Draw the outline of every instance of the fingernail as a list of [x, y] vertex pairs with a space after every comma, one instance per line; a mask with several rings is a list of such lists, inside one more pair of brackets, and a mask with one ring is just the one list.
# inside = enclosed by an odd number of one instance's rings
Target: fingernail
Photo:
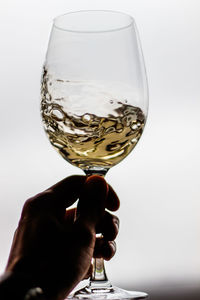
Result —
[[114, 221], [114, 223], [117, 227], [119, 230], [119, 223], [120, 223], [118, 218], [114, 218], [113, 223]]

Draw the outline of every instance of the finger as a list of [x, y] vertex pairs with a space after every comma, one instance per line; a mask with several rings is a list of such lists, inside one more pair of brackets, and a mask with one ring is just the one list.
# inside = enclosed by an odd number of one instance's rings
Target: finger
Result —
[[[61, 202], [65, 208], [66, 208], [73, 204], [77, 199], [80, 195], [81, 191], [86, 180], [86, 176], [74, 175], [64, 179], [56, 184], [49, 188], [48, 189], [47, 191], [50, 191], [55, 196], [54, 199], [56, 203], [54, 204], [61, 205]], [[60, 203], [58, 204], [58, 198], [60, 199], [59, 201]]]
[[115, 211], [119, 209], [120, 203], [119, 199], [117, 195], [111, 186], [109, 184], [109, 189], [107, 198], [106, 203], [106, 208], [112, 211]]
[[27, 200], [24, 205], [22, 212], [22, 219], [30, 215], [37, 215], [40, 213], [48, 213], [50, 212], [57, 216], [61, 217], [60, 216], [64, 217], [65, 213], [65, 209], [71, 205], [76, 201], [80, 194], [83, 186], [87, 176], [70, 176], [59, 182], [46, 190]]
[[76, 245], [73, 256], [77, 248], [78, 250], [77, 256], [81, 253], [87, 254], [89, 261], [92, 257], [96, 239], [96, 231], [95, 229], [97, 224], [103, 216], [105, 211], [105, 203], [107, 195], [108, 190], [108, 186], [105, 180], [100, 176], [92, 175], [94, 176], [87, 177], [80, 196], [77, 209], [77, 217], [75, 222], [73, 228], [71, 236], [71, 241]]
[[79, 219], [86, 224], [96, 227], [96, 225], [100, 220], [103, 216], [105, 211], [105, 207], [108, 190], [108, 186], [106, 182], [101, 176], [93, 175], [89, 177], [88, 176], [83, 187], [82, 192], [79, 199], [77, 210], [77, 218]]
[[110, 241], [111, 241], [115, 239], [119, 231], [119, 220], [117, 216], [113, 215], [106, 211], [103, 217], [99, 223], [97, 224], [96, 229], [96, 233], [102, 233], [105, 240]]
[[96, 241], [93, 256], [95, 258], [102, 258], [106, 260], [109, 260], [115, 255], [116, 251], [116, 243], [113, 241], [105, 241], [105, 240], [101, 238], [97, 238]]

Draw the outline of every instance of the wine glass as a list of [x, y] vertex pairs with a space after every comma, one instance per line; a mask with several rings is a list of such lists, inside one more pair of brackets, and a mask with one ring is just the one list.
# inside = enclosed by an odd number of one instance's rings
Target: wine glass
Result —
[[[104, 176], [110, 168], [122, 161], [133, 149], [141, 137], [146, 120], [148, 107], [148, 95], [145, 69], [137, 31], [134, 20], [131, 16], [120, 12], [100, 10], [90, 10], [67, 13], [54, 19], [43, 71], [41, 90], [41, 109], [44, 128], [51, 143], [64, 159], [83, 170], [86, 175], [98, 174]], [[76, 292], [68, 297], [79, 299], [147, 299], [147, 293], [125, 291], [111, 285], [106, 276], [103, 259], [94, 259], [93, 266], [93, 273], [88, 286]]]

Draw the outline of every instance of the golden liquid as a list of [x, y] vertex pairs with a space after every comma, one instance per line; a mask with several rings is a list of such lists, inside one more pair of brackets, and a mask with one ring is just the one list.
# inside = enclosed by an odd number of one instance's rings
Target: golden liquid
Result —
[[125, 104], [119, 101], [117, 103], [117, 108], [114, 109], [114, 114], [111, 113], [104, 117], [95, 114], [87, 113], [80, 115], [70, 113], [66, 111], [62, 101], [60, 105], [60, 99], [54, 97], [49, 93], [48, 84], [48, 76], [43, 75], [42, 90], [42, 97], [41, 108], [44, 127], [51, 143], [62, 156], [69, 162], [84, 170], [90, 169], [92, 167], [98, 167], [108, 169], [118, 163], [125, 158], [136, 145], [143, 131], [145, 120], [145, 116], [140, 108]]

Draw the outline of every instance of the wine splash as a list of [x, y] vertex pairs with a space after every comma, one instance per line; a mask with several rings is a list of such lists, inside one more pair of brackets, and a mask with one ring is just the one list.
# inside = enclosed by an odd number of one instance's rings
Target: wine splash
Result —
[[[59, 91], [69, 89], [73, 87], [75, 94], [76, 85], [80, 87], [81, 82], [70, 82], [69, 80], [55, 79], [49, 75], [46, 69], [44, 69], [41, 90], [41, 110], [44, 127], [51, 143], [64, 158], [72, 164], [84, 170], [94, 167], [98, 167], [108, 169], [118, 163], [125, 158], [136, 145], [142, 134], [145, 122], [145, 116], [142, 110], [138, 107], [132, 106], [117, 99], [109, 99], [109, 106], [105, 110], [105, 114], [101, 116], [90, 112], [81, 114], [80, 108], [80, 113], [75, 113], [72, 108], [68, 108], [70, 100], [61, 94], [57, 95], [56, 90], [57, 85], [59, 85]], [[72, 105], [76, 106], [76, 100]], [[72, 98], [74, 94], [70, 94]], [[85, 101], [83, 100], [83, 106]]]

